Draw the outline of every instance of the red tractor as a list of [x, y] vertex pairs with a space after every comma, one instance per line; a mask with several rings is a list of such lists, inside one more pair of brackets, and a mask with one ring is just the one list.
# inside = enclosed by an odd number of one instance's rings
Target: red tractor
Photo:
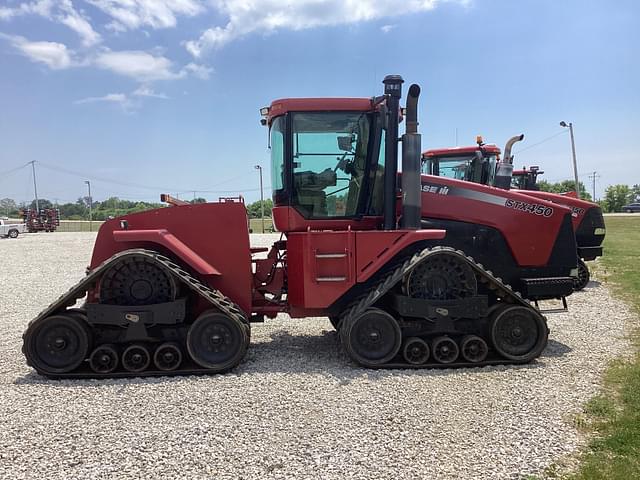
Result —
[[[270, 128], [274, 224], [283, 236], [268, 249], [250, 247], [246, 208], [239, 202], [178, 205], [107, 220], [99, 230], [87, 276], [38, 315], [25, 331], [23, 350], [28, 362], [38, 373], [53, 378], [111, 377], [225, 372], [239, 364], [250, 344], [250, 324], [285, 313], [294, 318], [329, 316], [339, 328], [339, 335], [348, 355], [358, 364], [370, 368], [472, 366], [529, 362], [539, 356], [548, 341], [546, 317], [505, 282], [468, 255], [489, 252], [487, 258], [511, 255], [519, 281], [542, 297], [566, 295], [569, 269], [575, 268], [575, 246], [565, 251], [572, 237], [569, 210], [541, 200], [531, 213], [521, 213], [497, 197], [524, 202], [530, 198], [516, 192], [498, 191], [480, 207], [455, 194], [458, 183], [445, 188], [431, 186], [431, 180], [420, 174], [421, 145], [417, 127], [418, 85], [410, 86], [406, 108], [406, 132], [402, 137], [402, 175], [398, 174], [398, 132], [402, 77], [387, 76], [384, 95], [373, 98], [282, 99], [261, 110], [263, 123]], [[468, 205], [470, 221], [492, 215], [496, 226], [449, 231], [441, 228], [424, 228], [425, 210], [436, 195], [441, 206], [456, 209]], [[476, 198], [492, 187], [474, 185], [468, 189]], [[459, 234], [470, 252], [450, 248]], [[73, 305], [87, 295], [82, 309]], [[265, 258], [256, 258], [257, 253], [269, 250]], [[552, 271], [563, 275], [544, 276]]]
[[[494, 186], [506, 190], [512, 189], [520, 191], [530, 197], [529, 203], [544, 200], [570, 209], [577, 247], [578, 267], [574, 277], [574, 290], [581, 290], [587, 285], [590, 275], [585, 261], [593, 260], [602, 255], [603, 251], [602, 246], [606, 231], [601, 208], [595, 203], [577, 198], [569, 192], [560, 194], [540, 191], [537, 185], [537, 176], [544, 173], [537, 166], [513, 172], [513, 157], [510, 150], [515, 143], [524, 139], [524, 134], [510, 138], [506, 145], [503, 158], [499, 159], [501, 152], [497, 146], [484, 144], [479, 136], [476, 146], [443, 148], [430, 150], [423, 153], [423, 172], [430, 175], [453, 178], [465, 181]], [[526, 204], [522, 205], [518, 204], [518, 208], [528, 208]], [[453, 210], [450, 215], [458, 215]]]

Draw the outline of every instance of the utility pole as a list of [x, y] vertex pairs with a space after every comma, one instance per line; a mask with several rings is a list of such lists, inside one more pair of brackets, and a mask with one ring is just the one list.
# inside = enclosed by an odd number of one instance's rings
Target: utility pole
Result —
[[596, 179], [600, 177], [600, 174], [599, 176], [595, 170], [593, 173], [589, 175], [589, 177], [592, 181], [593, 200], [595, 203], [596, 197]]
[[92, 230], [92, 203], [91, 188], [91, 184], [89, 180], [88, 180], [84, 182], [88, 187], [89, 205], [89, 221], [90, 233]]
[[262, 167], [259, 165], [255, 165], [255, 169], [259, 170], [260, 184], [261, 206], [261, 217], [262, 233], [266, 232], [265, 231], [264, 224], [264, 201], [263, 186]]
[[36, 206], [36, 210], [39, 216], [39, 203], [37, 189], [36, 174], [35, 165], [36, 161], [34, 160], [30, 162], [32, 166], [33, 177], [34, 187], [35, 200]]
[[567, 125], [565, 121], [561, 121], [560, 126], [569, 128], [571, 140], [572, 151], [573, 161], [573, 165], [575, 184], [576, 195], [579, 200], [580, 198], [580, 191], [578, 178], [577, 163], [576, 156], [574, 135], [573, 130], [573, 126], [571, 122]]

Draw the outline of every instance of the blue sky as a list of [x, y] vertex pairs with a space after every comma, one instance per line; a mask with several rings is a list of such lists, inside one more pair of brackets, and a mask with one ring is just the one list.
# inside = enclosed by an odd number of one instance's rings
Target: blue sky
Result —
[[[191, 199], [194, 190], [209, 199], [242, 192], [249, 201], [259, 198], [256, 164], [265, 166], [265, 186], [270, 185], [266, 129], [259, 124], [259, 108], [276, 98], [314, 96], [371, 96], [381, 93], [383, 75], [395, 73], [422, 87], [419, 117], [424, 149], [454, 145], [456, 129], [459, 145], [473, 143], [476, 133], [501, 147], [512, 134], [525, 133], [525, 140], [516, 150], [516, 165], [540, 165], [551, 182], [572, 177], [569, 135], [557, 124], [561, 120], [574, 123], [580, 179], [591, 186], [588, 174], [598, 171], [597, 197], [609, 183], [640, 183], [639, 148], [633, 141], [640, 129], [640, 1], [473, 0], [461, 1], [415, 0], [209, 0], [39, 0], [24, 2], [0, 0], [0, 174], [35, 159], [40, 197], [72, 202], [87, 191], [83, 180], [90, 179], [95, 200], [114, 195], [133, 200], [155, 200], [165, 190]], [[33, 199], [30, 168], [22, 168], [0, 176], [0, 198]]]

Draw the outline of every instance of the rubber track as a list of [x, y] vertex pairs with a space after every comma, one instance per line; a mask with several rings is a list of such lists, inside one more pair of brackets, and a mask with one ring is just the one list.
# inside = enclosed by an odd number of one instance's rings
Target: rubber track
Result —
[[[213, 306], [234, 319], [244, 325], [248, 338], [250, 334], [250, 326], [247, 315], [233, 302], [219, 291], [209, 287], [193, 276], [167, 257], [155, 251], [143, 249], [129, 249], [114, 255], [89, 272], [85, 277], [42, 311], [29, 323], [23, 335], [23, 342], [22, 351], [27, 359], [27, 365], [32, 366], [26, 354], [27, 334], [33, 324], [72, 305], [85, 296], [87, 291], [113, 263], [129, 257], [144, 257], [157, 264], [170, 273]], [[71, 372], [63, 374], [49, 373], [41, 373], [50, 378], [102, 378], [135, 377], [161, 375], [178, 375], [204, 373], [209, 373], [210, 370], [197, 367], [193, 369], [172, 371], [160, 371], [156, 372], [152, 370], [140, 372], [115, 372], [107, 374], [89, 373], [77, 373]]]
[[[503, 282], [501, 278], [495, 277], [491, 271], [484, 269], [483, 265], [476, 263], [474, 259], [463, 252], [449, 247], [440, 246], [431, 248], [426, 248], [414, 254], [384, 276], [368, 293], [362, 295], [351, 303], [340, 316], [340, 323], [351, 321], [377, 302], [420, 263], [431, 256], [444, 253], [455, 256], [470, 266], [481, 278], [481, 282], [486, 281], [488, 288], [495, 291], [496, 295], [508, 303], [521, 305], [533, 311], [543, 319], [546, 327], [546, 318], [527, 300], [522, 297], [520, 293], [515, 291], [508, 285]], [[490, 365], [497, 365], [523, 363], [502, 358], [488, 358], [484, 361], [476, 363], [457, 361], [453, 363], [445, 364], [435, 362], [418, 365], [406, 363], [391, 362], [377, 366], [367, 366], [367, 368], [443, 368], [480, 367]], [[341, 334], [340, 338], [344, 341]], [[547, 335], [549, 330], [547, 326]]]

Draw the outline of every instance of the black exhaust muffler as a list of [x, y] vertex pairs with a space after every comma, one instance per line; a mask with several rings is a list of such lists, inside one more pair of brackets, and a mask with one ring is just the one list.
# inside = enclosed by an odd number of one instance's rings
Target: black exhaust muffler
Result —
[[384, 230], [392, 230], [396, 229], [396, 198], [397, 180], [398, 132], [400, 101], [404, 81], [400, 75], [387, 75], [383, 81], [387, 108], [385, 154], [384, 191], [383, 197], [384, 205], [383, 211], [384, 219]]
[[402, 217], [401, 224], [402, 228], [416, 230], [421, 227], [421, 135], [417, 133], [418, 122], [417, 117], [417, 106], [420, 89], [418, 85], [414, 84], [409, 87], [406, 108], [406, 130], [402, 138]]

